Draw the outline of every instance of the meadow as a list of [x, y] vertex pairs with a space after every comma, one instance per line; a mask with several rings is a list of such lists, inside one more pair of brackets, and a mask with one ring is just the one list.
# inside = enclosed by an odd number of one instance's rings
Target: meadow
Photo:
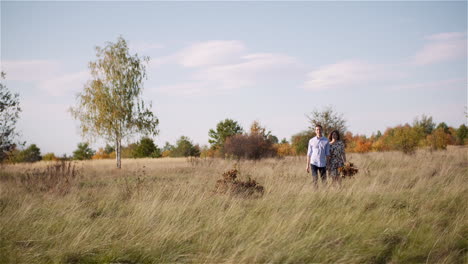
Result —
[[[0, 263], [7, 263], [455, 263], [468, 263], [468, 183], [468, 148], [449, 146], [448, 150], [435, 152], [420, 150], [411, 155], [394, 152], [348, 154], [348, 159], [360, 169], [352, 179], [344, 179], [341, 187], [328, 184], [313, 188], [311, 176], [305, 172], [305, 157], [292, 157], [254, 161], [241, 161], [218, 159], [161, 158], [157, 159], [123, 159], [121, 170], [115, 169], [115, 160], [94, 160], [62, 165], [46, 162], [28, 164], [2, 165], [0, 173]], [[222, 174], [236, 166], [239, 170], [241, 179], [253, 178], [264, 187], [263, 197], [252, 197], [214, 193], [216, 181], [222, 178]]]

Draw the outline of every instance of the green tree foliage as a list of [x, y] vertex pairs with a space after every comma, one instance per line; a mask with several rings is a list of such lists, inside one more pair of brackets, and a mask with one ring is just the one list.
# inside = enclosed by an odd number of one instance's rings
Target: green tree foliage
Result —
[[137, 54], [130, 55], [127, 42], [120, 36], [116, 43], [108, 42], [104, 48], [96, 47], [97, 60], [89, 63], [92, 79], [85, 85], [84, 90], [77, 96], [77, 107], [70, 109], [73, 117], [81, 122], [81, 134], [91, 140], [102, 136], [107, 142], [115, 142], [117, 168], [121, 168], [121, 141], [134, 133], [141, 133], [154, 136], [158, 134], [157, 128], [159, 121], [151, 110], [151, 102], [148, 106], [142, 99], [142, 86], [143, 80], [146, 76], [146, 68], [145, 64], [149, 61], [148, 57], [139, 58]]
[[212, 148], [217, 149], [222, 149], [227, 138], [234, 135], [243, 133], [243, 129], [239, 124], [238, 122], [231, 119], [225, 119], [225, 120], [218, 123], [216, 127], [216, 130], [210, 129], [208, 134], [209, 136], [209, 140], [208, 140], [211, 145]]
[[54, 153], [47, 153], [42, 156], [42, 160], [47, 161], [57, 161], [58, 159], [55, 155]]
[[413, 127], [417, 127], [421, 128], [425, 135], [427, 135], [431, 134], [435, 127], [435, 124], [431, 116], [427, 116], [423, 114], [421, 117], [421, 118], [416, 117], [413, 123]]
[[200, 156], [200, 147], [197, 145], [193, 145], [192, 141], [187, 137], [183, 136], [181, 136], [177, 141], [175, 147], [172, 149], [171, 154], [172, 157], [186, 157], [193, 156], [197, 157]]
[[292, 147], [297, 155], [306, 155], [307, 153], [309, 140], [314, 137], [316, 136], [315, 132], [310, 130], [308, 130], [296, 134], [292, 136], [291, 140], [292, 144], [291, 142]]
[[423, 138], [424, 140], [424, 131], [422, 127], [418, 126], [412, 127], [407, 124], [406, 125], [397, 127], [389, 130], [388, 139], [387, 139], [390, 146], [393, 149], [401, 151], [406, 154], [412, 154], [416, 149], [420, 143]]
[[441, 129], [445, 132], [443, 133], [450, 134], [450, 130], [448, 125], [444, 122], [442, 122], [438, 124], [436, 128], [437, 131], [437, 129]]
[[134, 150], [133, 151], [133, 157], [136, 158], [152, 157], [155, 158], [161, 157], [161, 150], [157, 147], [152, 139], [147, 137], [143, 137], [137, 144]]
[[108, 144], [107, 143], [104, 149], [104, 153], [109, 155], [110, 154], [115, 151], [115, 147]]
[[31, 144], [29, 147], [23, 150], [18, 152], [14, 155], [13, 160], [15, 162], [34, 162], [39, 161], [43, 158], [41, 156], [40, 149], [35, 144]]
[[456, 134], [456, 143], [459, 145], [463, 145], [468, 137], [468, 127], [463, 124], [457, 129]]
[[89, 147], [89, 143], [79, 143], [76, 150], [73, 153], [73, 159], [78, 160], [87, 160], [92, 158], [92, 157], [95, 153], [96, 152]]
[[17, 132], [15, 131], [18, 118], [21, 111], [19, 104], [19, 94], [12, 94], [7, 88], [3, 81], [5, 78], [5, 72], [0, 72], [0, 78], [2, 82], [0, 82], [0, 162], [4, 161], [8, 157], [9, 153], [15, 149], [16, 145], [14, 142], [16, 137], [18, 136]]
[[312, 131], [315, 131], [315, 126], [319, 124], [323, 127], [323, 135], [327, 137], [329, 133], [334, 130], [338, 130], [341, 136], [343, 136], [347, 130], [346, 125], [346, 121], [342, 114], [337, 113], [331, 106], [327, 106], [321, 111], [315, 110], [309, 115], [307, 117], [310, 123], [309, 129]]

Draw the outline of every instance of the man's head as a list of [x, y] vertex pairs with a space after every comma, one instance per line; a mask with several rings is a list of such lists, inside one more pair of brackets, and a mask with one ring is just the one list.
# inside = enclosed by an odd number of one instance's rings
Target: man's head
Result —
[[320, 124], [318, 124], [315, 126], [315, 130], [317, 137], [322, 137], [323, 128], [322, 127]]

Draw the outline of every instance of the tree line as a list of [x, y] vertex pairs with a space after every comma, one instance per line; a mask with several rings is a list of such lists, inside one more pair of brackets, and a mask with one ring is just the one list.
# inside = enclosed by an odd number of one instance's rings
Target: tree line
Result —
[[[191, 156], [254, 159], [295, 155], [305, 155], [309, 139], [315, 136], [314, 128], [316, 124], [322, 125], [325, 135], [334, 130], [339, 131], [346, 146], [346, 151], [351, 152], [388, 151], [396, 150], [412, 154], [418, 147], [427, 147], [432, 150], [446, 149], [448, 145], [463, 145], [467, 143], [468, 131], [464, 124], [457, 128], [450, 127], [443, 123], [435, 124], [430, 116], [424, 116], [415, 119], [412, 125], [406, 124], [386, 129], [384, 133], [378, 132], [369, 137], [362, 135], [353, 135], [346, 127], [346, 122], [342, 114], [337, 114], [331, 106], [321, 110], [315, 110], [307, 117], [309, 125], [305, 130], [292, 136], [289, 142], [285, 139], [280, 140], [255, 120], [247, 131], [235, 120], [227, 118], [217, 123], [216, 127], [208, 131], [210, 146], [200, 146], [192, 142], [190, 138], [182, 135], [173, 145], [168, 142], [162, 147], [157, 147], [152, 138], [158, 135], [159, 120], [151, 110], [151, 102], [142, 101], [143, 81], [146, 77], [146, 68], [149, 58], [130, 54], [126, 40], [120, 36], [115, 43], [109, 42], [103, 47], [96, 47], [96, 60], [89, 63], [91, 78], [77, 96], [76, 106], [69, 109], [72, 116], [79, 121], [82, 136], [86, 141], [79, 144], [71, 157], [56, 157], [52, 152], [41, 156], [39, 147], [33, 143], [24, 149], [25, 144], [17, 141], [18, 136], [15, 127], [21, 111], [18, 94], [12, 94], [2, 82], [0, 86], [0, 162], [31, 162], [42, 160], [75, 159], [77, 160], [115, 158], [117, 168], [121, 168], [121, 158], [187, 157]], [[88, 146], [97, 139], [103, 139], [109, 144], [95, 151]], [[140, 141], [123, 146], [121, 142], [136, 135], [140, 135]], [[5, 79], [5, 73], [1, 72], [1, 80]]]

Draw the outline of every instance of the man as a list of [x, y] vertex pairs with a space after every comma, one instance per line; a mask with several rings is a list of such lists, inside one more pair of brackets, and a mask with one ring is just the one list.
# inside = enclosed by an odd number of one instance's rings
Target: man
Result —
[[318, 185], [318, 174], [319, 172], [323, 183], [326, 179], [326, 162], [330, 154], [330, 147], [328, 139], [325, 137], [323, 137], [323, 129], [321, 125], [316, 125], [315, 129], [316, 137], [311, 138], [308, 144], [307, 161], [307, 165], [306, 170], [308, 174], [311, 168], [312, 172], [313, 181], [316, 188]]

